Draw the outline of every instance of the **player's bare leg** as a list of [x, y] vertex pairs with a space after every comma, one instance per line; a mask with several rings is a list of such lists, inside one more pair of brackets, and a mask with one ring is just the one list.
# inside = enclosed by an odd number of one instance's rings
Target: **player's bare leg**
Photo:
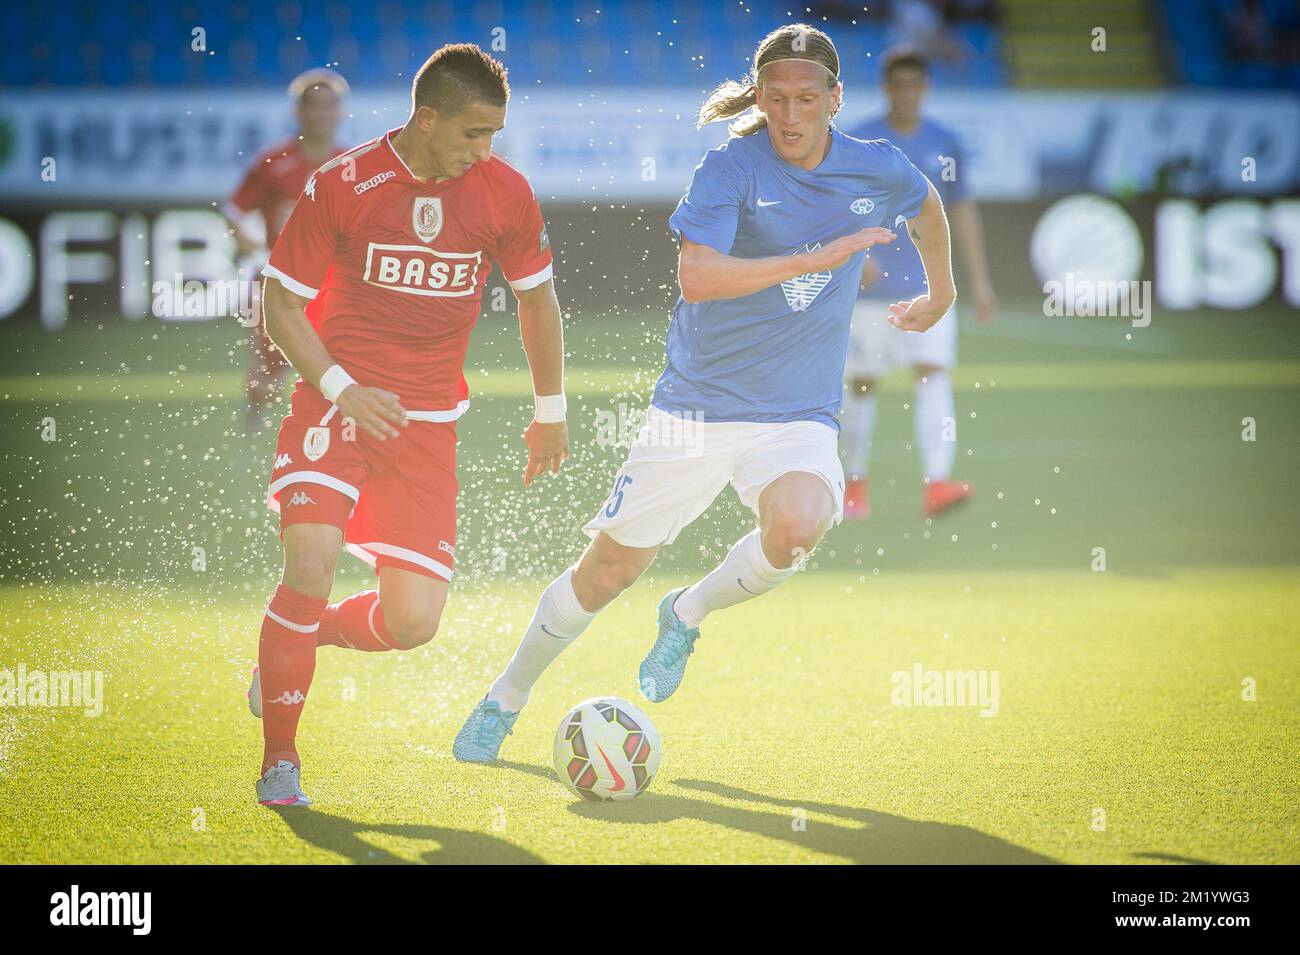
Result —
[[330, 524], [289, 524], [282, 529], [285, 555], [282, 577], [263, 620], [259, 644], [259, 665], [256, 678], [262, 705], [264, 748], [261, 777], [257, 785], [258, 801], [264, 805], [293, 806], [311, 804], [301, 788], [300, 775], [301, 764], [296, 748], [296, 732], [315, 669], [316, 635], [332, 584], [343, 532]]
[[[323, 609], [318, 631], [310, 635], [317, 646], [330, 643], [368, 651], [409, 650], [429, 642], [436, 634], [449, 591], [449, 581], [394, 566], [383, 566], [378, 570], [379, 590], [365, 591]], [[314, 594], [328, 594], [333, 582], [333, 564], [329, 568], [327, 580], [318, 576], [318, 560], [329, 554], [336, 561], [343, 534], [331, 525], [292, 525], [285, 529], [286, 561], [285, 582], [291, 581]], [[300, 789], [296, 752], [292, 758], [275, 758], [276, 766], [264, 767], [264, 773], [274, 776], [293, 801], [281, 802], [262, 798], [263, 803], [281, 805], [304, 805], [310, 803]], [[256, 699], [254, 715], [263, 716], [262, 667], [257, 668], [249, 691], [250, 707]], [[271, 787], [259, 782], [259, 797]]]
[[619, 543], [602, 530], [592, 541], [573, 570], [572, 586], [579, 603], [591, 613], [604, 608], [639, 578], [654, 560], [659, 547], [630, 547]]
[[765, 488], [759, 500], [759, 522], [764, 554], [775, 568], [791, 570], [814, 549], [834, 521], [835, 501], [827, 484], [819, 475], [805, 471], [792, 471], [778, 477]]
[[924, 481], [923, 498], [923, 514], [932, 518], [971, 497], [972, 489], [970, 483], [951, 479], [956, 447], [956, 417], [951, 377], [947, 369], [928, 365], [919, 365], [914, 368], [916, 383], [914, 416], [916, 440], [921, 458]]
[[[342, 531], [330, 525], [318, 524], [295, 524], [284, 528], [283, 543], [285, 554], [281, 584], [296, 593], [312, 598], [327, 597], [333, 583], [334, 570], [342, 540]], [[264, 710], [261, 670], [260, 666], [253, 668], [252, 681], [247, 693], [249, 708], [254, 717], [262, 718]], [[326, 574], [328, 579], [323, 579], [321, 574]]]
[[654, 559], [659, 547], [631, 547], [620, 544], [604, 531], [599, 531], [576, 564], [564, 571], [544, 592], [523, 639], [511, 661], [489, 691], [487, 699], [498, 703], [504, 711], [518, 712], [527, 701], [530, 690], [543, 671], [584, 630], [594, 616], [637, 580]]
[[378, 570], [379, 588], [359, 592], [327, 607], [322, 615], [317, 640], [318, 646], [335, 646], [366, 652], [385, 652], [412, 649], [431, 641], [436, 634], [449, 591], [449, 582], [442, 578], [392, 565], [383, 565]]
[[869, 460], [876, 419], [876, 394], [877, 380], [868, 378], [856, 377], [850, 381], [846, 390], [841, 433], [841, 441], [844, 451], [846, 479], [844, 503], [844, 519], [849, 520], [866, 520], [870, 515], [869, 480]]
[[793, 470], [774, 479], [759, 497], [759, 528], [735, 543], [721, 564], [697, 583], [681, 591], [670, 592], [659, 605], [659, 636], [639, 668], [638, 681], [643, 695], [654, 703], [667, 699], [680, 684], [690, 654], [699, 635], [699, 626], [707, 614], [766, 593], [794, 574], [799, 563], [811, 552], [834, 520], [835, 500], [825, 481], [815, 473]]
[[396, 650], [412, 649], [430, 642], [436, 635], [449, 592], [450, 582], [444, 579], [393, 566], [382, 566], [379, 570], [379, 607], [387, 637]]
[[505, 736], [509, 734], [538, 677], [587, 627], [596, 614], [634, 582], [652, 562], [659, 547], [627, 547], [600, 530], [575, 566], [567, 569], [546, 588], [512, 660], [471, 715], [453, 743], [453, 754], [459, 761], [490, 762], [496, 758]]

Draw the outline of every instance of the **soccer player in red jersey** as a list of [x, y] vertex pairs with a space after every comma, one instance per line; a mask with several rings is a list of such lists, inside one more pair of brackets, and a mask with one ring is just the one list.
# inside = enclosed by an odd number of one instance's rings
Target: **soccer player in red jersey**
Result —
[[[265, 745], [257, 799], [265, 805], [306, 805], [294, 735], [312, 680], [318, 644], [378, 652], [415, 648], [434, 637], [451, 580], [456, 536], [456, 420], [470, 404], [463, 364], [487, 275], [497, 262], [517, 297], [521, 335], [535, 390], [535, 417], [523, 435], [530, 456], [522, 477], [526, 485], [545, 470], [556, 472], [569, 450], [564, 411], [562, 321], [553, 286], [551, 250], [538, 203], [524, 176], [491, 152], [493, 135], [504, 126], [509, 92], [504, 66], [471, 44], [439, 48], [414, 77], [412, 114], [405, 125], [328, 161], [308, 182], [264, 268], [266, 329], [301, 376], [280, 433], [268, 492], [280, 515], [285, 570], [264, 617], [250, 707], [262, 717]], [[342, 544], [377, 568], [378, 587], [328, 606], [338, 553]]]
[[[349, 87], [344, 77], [328, 69], [314, 69], [297, 76], [288, 87], [299, 127], [298, 135], [258, 154], [237, 189], [222, 209], [234, 232], [240, 265], [251, 275], [259, 271], [266, 262], [266, 250], [273, 247], [308, 179], [319, 166], [344, 151], [334, 140]], [[263, 413], [272, 400], [275, 385], [289, 366], [282, 353], [273, 345], [259, 322], [251, 331], [251, 359], [245, 383], [247, 401], [245, 427], [249, 434], [261, 429]]]

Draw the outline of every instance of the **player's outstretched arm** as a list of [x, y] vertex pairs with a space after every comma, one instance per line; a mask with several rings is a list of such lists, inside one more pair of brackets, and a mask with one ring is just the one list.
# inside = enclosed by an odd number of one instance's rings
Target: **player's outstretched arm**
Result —
[[529, 460], [523, 475], [523, 483], [528, 486], [534, 477], [547, 471], [556, 474], [569, 453], [563, 384], [563, 335], [561, 313], [552, 280], [548, 280], [533, 288], [516, 292], [522, 344], [530, 367], [535, 401], [535, 417], [523, 434], [529, 453]]
[[305, 313], [309, 300], [286, 289], [276, 278], [266, 278], [263, 289], [263, 304], [267, 334], [305, 380], [315, 386], [339, 407], [344, 416], [351, 418], [367, 433], [379, 440], [398, 436], [397, 426], [406, 427], [406, 413], [396, 395], [383, 389], [359, 386], [331, 357]]
[[926, 274], [928, 294], [919, 296], [908, 302], [896, 303], [890, 306], [890, 323], [903, 330], [923, 332], [937, 323], [954, 303], [956, 295], [951, 263], [950, 238], [948, 223], [941, 200], [933, 184], [929, 184], [929, 189], [920, 211], [908, 224], [911, 237], [920, 255]]
[[890, 230], [878, 227], [869, 227], [828, 243], [815, 251], [792, 255], [745, 259], [724, 254], [707, 245], [692, 242], [683, 236], [679, 256], [678, 276], [683, 298], [690, 303], [743, 297], [770, 287], [795, 276], [831, 270], [842, 265], [855, 254], [876, 245], [894, 241], [896, 237]]

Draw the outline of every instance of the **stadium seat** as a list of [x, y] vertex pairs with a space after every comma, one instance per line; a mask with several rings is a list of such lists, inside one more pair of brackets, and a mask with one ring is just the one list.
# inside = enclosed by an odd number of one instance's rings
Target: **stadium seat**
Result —
[[[178, 4], [148, 0], [124, 4], [90, 0], [77, 7], [79, 45], [64, 43], [68, 25], [34, 1], [0, 12], [10, 47], [24, 52], [0, 63], [0, 79], [6, 86], [155, 85], [282, 85], [303, 68], [334, 62], [358, 86], [404, 83], [429, 49], [458, 38], [490, 47], [495, 27], [505, 28], [507, 45], [501, 56], [521, 84], [608, 83], [699, 86], [742, 73], [760, 33], [789, 18], [788, 5], [769, 0], [741, 4], [719, 0], [666, 0], [652, 4], [627, 0], [538, 0], [455, 3], [450, 0], [382, 0], [370, 9], [335, 0], [319, 4], [295, 0], [190, 0]], [[848, 79], [876, 81], [873, 60], [886, 45], [886, 18], [868, 13], [825, 21], [842, 49]], [[956, 25], [975, 55], [965, 64], [940, 68], [944, 83], [984, 86], [1006, 83], [998, 29], [983, 22]], [[206, 31], [209, 57], [190, 50], [190, 31], [199, 25]]]

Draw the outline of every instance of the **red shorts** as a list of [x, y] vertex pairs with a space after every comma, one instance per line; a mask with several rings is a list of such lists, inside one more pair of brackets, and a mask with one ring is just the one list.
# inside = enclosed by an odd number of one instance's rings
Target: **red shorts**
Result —
[[281, 424], [269, 487], [269, 505], [280, 514], [281, 528], [298, 523], [328, 524], [343, 529], [348, 550], [374, 567], [393, 566], [448, 580], [452, 578], [456, 528], [455, 421], [411, 420], [399, 437], [379, 442], [344, 420], [338, 409], [315, 388], [299, 380], [292, 394], [291, 411]]

